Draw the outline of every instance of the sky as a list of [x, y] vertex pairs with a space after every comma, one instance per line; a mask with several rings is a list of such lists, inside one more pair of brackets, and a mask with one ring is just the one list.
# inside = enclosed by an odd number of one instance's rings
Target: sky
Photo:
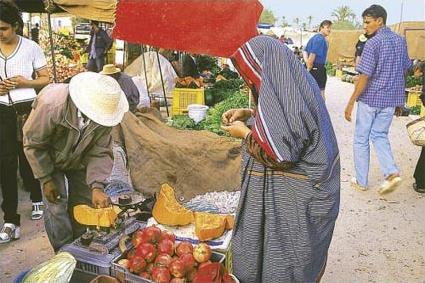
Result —
[[348, 6], [353, 10], [357, 17], [357, 21], [361, 22], [361, 14], [366, 8], [373, 4], [378, 4], [384, 7], [387, 12], [387, 24], [391, 25], [400, 22], [401, 6], [404, 2], [403, 8], [402, 21], [425, 21], [425, 0], [350, 0], [299, 0], [295, 1], [291, 0], [260, 0], [264, 7], [273, 11], [274, 15], [278, 18], [278, 24], [281, 23], [282, 16], [285, 16], [288, 23], [293, 25], [293, 19], [298, 17], [303, 22], [307, 22], [307, 16], [313, 16], [312, 24], [314, 25], [318, 24], [325, 19], [332, 19], [331, 14], [334, 9], [344, 5]]

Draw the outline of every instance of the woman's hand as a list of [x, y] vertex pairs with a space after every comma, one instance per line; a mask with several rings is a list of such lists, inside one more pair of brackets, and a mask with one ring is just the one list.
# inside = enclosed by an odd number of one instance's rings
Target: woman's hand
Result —
[[252, 115], [252, 111], [249, 109], [233, 109], [226, 111], [222, 116], [222, 122], [224, 125], [228, 125], [231, 124], [236, 121], [240, 121], [244, 122], [248, 120]]
[[0, 84], [0, 96], [6, 95], [8, 92], [8, 90], [4, 83], [4, 81], [1, 81]]
[[11, 87], [15, 87], [10, 89], [18, 88], [22, 88], [29, 87], [29, 80], [25, 79], [23, 76], [15, 76], [7, 79], [4, 81], [8, 81], [8, 82]]
[[251, 131], [245, 124], [245, 123], [240, 121], [236, 121], [231, 124], [227, 126], [221, 126], [221, 128], [229, 133], [232, 137], [244, 139]]

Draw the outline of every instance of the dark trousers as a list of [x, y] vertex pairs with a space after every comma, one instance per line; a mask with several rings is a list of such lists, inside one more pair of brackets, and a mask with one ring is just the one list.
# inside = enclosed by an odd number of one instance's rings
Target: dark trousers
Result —
[[26, 190], [30, 192], [30, 198], [32, 202], [41, 202], [42, 200], [41, 188], [40, 183], [37, 179], [35, 179], [30, 166], [24, 153], [23, 148], [23, 143], [18, 141], [19, 170], [20, 174], [23, 181], [23, 184], [26, 189]]
[[12, 223], [20, 227], [20, 216], [17, 212], [18, 199], [17, 176], [17, 156], [11, 156], [7, 157], [0, 157], [0, 174], [1, 186], [3, 201], [1, 207], [4, 213], [4, 222]]
[[88, 71], [97, 72], [98, 72], [102, 71], [105, 61], [105, 57], [101, 55], [102, 56], [98, 56], [95, 58], [89, 58], [86, 68]]
[[421, 153], [415, 169], [414, 176], [416, 182], [417, 188], [425, 189], [425, 147], [422, 147]]
[[20, 224], [20, 217], [17, 213], [18, 196], [17, 181], [17, 168], [18, 164], [17, 149], [17, 126], [15, 109], [0, 104], [0, 181], [3, 200], [1, 207], [4, 213], [4, 221], [8, 223], [12, 223], [19, 226]]

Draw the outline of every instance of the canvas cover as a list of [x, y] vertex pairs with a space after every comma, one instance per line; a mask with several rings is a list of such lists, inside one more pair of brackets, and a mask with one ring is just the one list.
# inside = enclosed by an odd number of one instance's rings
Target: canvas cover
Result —
[[134, 114], [127, 112], [120, 125], [116, 126], [113, 131], [114, 140], [125, 149], [128, 159], [128, 164], [133, 187], [144, 194], [151, 195], [159, 191], [161, 184], [166, 183], [175, 188], [177, 200], [186, 201], [197, 195], [215, 191], [232, 191], [239, 190], [240, 184], [239, 170], [241, 161], [240, 150], [240, 143], [231, 139], [222, 137], [206, 131], [191, 131], [179, 130], [169, 127], [161, 121], [158, 111], [150, 108], [144, 108]]
[[103, 22], [113, 23], [115, 20], [115, 13], [117, 4], [117, 0], [52, 0], [55, 4], [65, 11], [78, 17], [79, 17], [91, 20], [95, 20]]
[[256, 26], [262, 10], [262, 6], [258, 0], [192, 0], [146, 1], [120, 0], [117, 7], [116, 18], [116, 24], [112, 34], [114, 38], [122, 39], [132, 43], [140, 43], [162, 48], [223, 57], [228, 57], [232, 54], [244, 43], [257, 34]]
[[[358, 40], [358, 37], [365, 31], [361, 30], [332, 30], [329, 39], [328, 61], [335, 64], [339, 59], [354, 60], [355, 46]], [[402, 22], [404, 23], [388, 26], [395, 32], [406, 37], [408, 48], [408, 54], [410, 58], [425, 60], [425, 22]]]

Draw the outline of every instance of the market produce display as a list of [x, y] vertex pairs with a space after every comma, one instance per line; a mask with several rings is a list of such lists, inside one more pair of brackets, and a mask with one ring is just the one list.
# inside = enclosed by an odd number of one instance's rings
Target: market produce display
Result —
[[[71, 36], [66, 35], [58, 33], [53, 33], [54, 48], [56, 65], [57, 79], [58, 82], [63, 82], [68, 79], [77, 74], [86, 70], [80, 61], [80, 57], [84, 52], [83, 46]], [[50, 50], [50, 45], [48, 33], [46, 30], [41, 30], [39, 40], [41, 48], [44, 50], [45, 54], [48, 64], [48, 69], [51, 81], [53, 81], [53, 67], [52, 58]]]
[[162, 184], [157, 200], [153, 208], [152, 213], [153, 217], [159, 224], [171, 226], [184, 226], [193, 223], [195, 224], [195, 233], [200, 241], [204, 241], [214, 239], [222, 236], [225, 231], [233, 229], [234, 223], [234, 217], [231, 215], [223, 215], [205, 212], [193, 212], [185, 208], [180, 204], [179, 204], [175, 198], [175, 193], [173, 188], [167, 184]]
[[161, 230], [155, 226], [151, 226], [135, 232], [132, 237], [132, 241], [133, 247], [127, 252], [125, 256], [118, 260], [117, 264], [134, 274], [154, 282], [172, 283], [181, 282], [201, 282], [206, 283], [235, 282], [233, 278], [227, 272], [222, 263], [212, 262], [212, 250], [207, 244], [203, 243], [194, 246], [189, 242], [184, 242], [176, 243], [175, 239], [175, 235], [165, 230]]
[[210, 131], [219, 135], [227, 135], [227, 133], [221, 129], [221, 117], [224, 112], [230, 109], [235, 108], [248, 108], [249, 102], [248, 95], [244, 91], [240, 90], [240, 91], [235, 92], [227, 98], [219, 103], [215, 105], [208, 110], [206, 118], [202, 121], [196, 125], [189, 117], [184, 115], [178, 116], [174, 116], [172, 122], [169, 124], [174, 128], [190, 130], [206, 130]]

